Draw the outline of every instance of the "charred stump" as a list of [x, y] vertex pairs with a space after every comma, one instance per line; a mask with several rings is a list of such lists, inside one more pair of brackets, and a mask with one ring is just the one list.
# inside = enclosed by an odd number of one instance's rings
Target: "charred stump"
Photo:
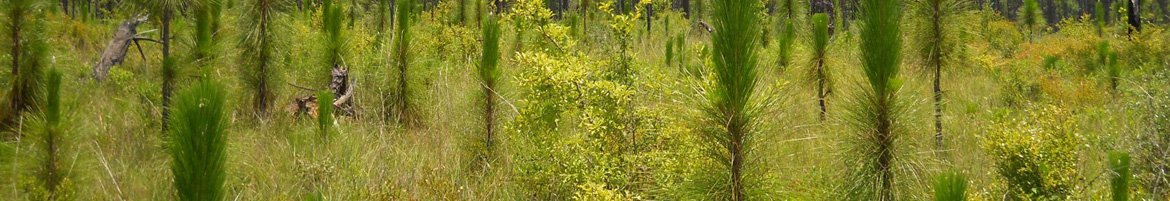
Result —
[[[147, 16], [133, 18], [128, 19], [121, 24], [117, 29], [113, 37], [104, 50], [98, 63], [93, 66], [93, 78], [99, 81], [103, 81], [104, 79], [108, 78], [108, 74], [111, 67], [121, 64], [124, 60], [131, 42], [137, 44], [139, 40], [155, 41], [150, 39], [142, 38], [137, 37], [136, 27], [148, 20]], [[138, 46], [141, 54], [141, 46]]]

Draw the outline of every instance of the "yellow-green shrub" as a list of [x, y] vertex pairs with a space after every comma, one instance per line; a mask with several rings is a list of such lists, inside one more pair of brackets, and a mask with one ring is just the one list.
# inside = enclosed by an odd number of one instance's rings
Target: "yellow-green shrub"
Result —
[[1066, 199], [1073, 194], [1078, 180], [1077, 171], [1077, 157], [1084, 140], [1076, 128], [1076, 122], [1069, 110], [1054, 106], [1038, 106], [1023, 116], [1005, 119], [996, 123], [990, 128], [983, 141], [983, 147], [994, 160], [997, 172], [1006, 186], [1006, 193], [1013, 197], [1028, 200]]

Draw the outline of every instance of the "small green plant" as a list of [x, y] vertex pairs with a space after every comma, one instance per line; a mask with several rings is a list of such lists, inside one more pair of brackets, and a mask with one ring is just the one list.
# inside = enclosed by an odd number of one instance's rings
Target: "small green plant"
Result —
[[934, 184], [934, 201], [966, 201], [967, 199], [966, 195], [967, 181], [963, 174], [956, 172], [945, 172], [936, 177]]
[[340, 5], [334, 3], [335, 0], [324, 0], [322, 10], [322, 25], [326, 41], [325, 63], [320, 73], [322, 80], [318, 81], [325, 87], [329, 86], [333, 79], [332, 72], [335, 67], [344, 65], [343, 55], [342, 51], [344, 47], [345, 39], [342, 31], [343, 11]]
[[171, 172], [174, 176], [174, 183], [179, 200], [188, 201], [222, 200], [224, 196], [223, 182], [226, 176], [224, 165], [226, 158], [225, 148], [227, 137], [226, 129], [225, 92], [223, 85], [210, 80], [203, 80], [181, 92], [176, 103], [175, 118], [170, 127], [170, 150], [172, 158]]
[[318, 111], [317, 110], [318, 119], [317, 117], [318, 130], [321, 136], [326, 137], [330, 136], [331, 129], [334, 123], [333, 116], [333, 109], [334, 93], [327, 90], [325, 90], [318, 93], [317, 98], [318, 103], [317, 107]]
[[809, 74], [809, 79], [817, 85], [817, 96], [820, 109], [820, 114], [819, 119], [823, 121], [826, 119], [827, 111], [826, 97], [832, 92], [832, 83], [829, 75], [828, 68], [825, 64], [827, 49], [829, 42], [829, 32], [828, 17], [823, 13], [817, 13], [811, 18], [813, 27], [812, 32], [813, 38], [811, 47], [813, 47], [812, 64]]
[[1129, 187], [1132, 176], [1130, 168], [1130, 157], [1128, 153], [1124, 152], [1115, 151], [1109, 153], [1109, 168], [1112, 173], [1110, 179], [1113, 201], [1129, 201]]
[[1097, 43], [1096, 49], [1096, 64], [1086, 65], [1086, 74], [1090, 74], [1096, 72], [1100, 68], [1108, 68], [1108, 58], [1110, 50], [1110, 46], [1107, 40], [1102, 40]]

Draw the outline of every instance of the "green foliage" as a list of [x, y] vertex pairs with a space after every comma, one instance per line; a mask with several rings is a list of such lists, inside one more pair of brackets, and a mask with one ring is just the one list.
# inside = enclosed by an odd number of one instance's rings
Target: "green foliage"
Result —
[[1170, 69], [1160, 69], [1149, 73], [1149, 76], [1142, 79], [1141, 86], [1149, 91], [1141, 91], [1144, 100], [1134, 104], [1132, 108], [1141, 112], [1141, 117], [1145, 122], [1145, 127], [1137, 138], [1139, 143], [1138, 162], [1134, 167], [1138, 167], [1136, 172], [1140, 176], [1136, 178], [1152, 200], [1164, 200], [1170, 196], [1170, 118], [1166, 118], [1170, 113], [1170, 99], [1160, 98], [1170, 96], [1170, 90], [1162, 86], [1170, 86]]
[[1129, 201], [1129, 191], [1130, 181], [1132, 177], [1130, 166], [1130, 157], [1128, 153], [1124, 152], [1115, 151], [1109, 153], [1109, 168], [1111, 172], [1110, 182], [1112, 193], [1112, 200], [1117, 201]]
[[175, 104], [175, 113], [170, 130], [170, 151], [173, 160], [171, 170], [174, 175], [174, 185], [178, 192], [179, 200], [189, 201], [212, 200], [220, 200], [224, 198], [225, 192], [223, 184], [226, 176], [224, 165], [226, 158], [225, 150], [227, 137], [226, 129], [228, 125], [225, 108], [225, 90], [224, 86], [214, 81], [204, 80], [180, 92]]
[[934, 201], [967, 201], [966, 191], [968, 182], [966, 178], [963, 174], [956, 172], [945, 172], [936, 177], [934, 184]]
[[813, 38], [811, 46], [813, 47], [814, 53], [814, 58], [818, 58], [817, 60], [823, 59], [828, 45], [828, 17], [823, 13], [818, 13], [812, 16], [812, 34]]
[[344, 14], [341, 6], [333, 3], [334, 0], [324, 0], [322, 10], [322, 26], [326, 36], [326, 48], [325, 56], [327, 62], [324, 66], [324, 70], [322, 76], [325, 80], [322, 80], [323, 86], [328, 86], [332, 81], [332, 76], [331, 72], [334, 67], [340, 65], [344, 65], [342, 51], [344, 47], [345, 40], [342, 30], [343, 25], [342, 23]]
[[280, 63], [279, 59], [281, 47], [276, 40], [280, 35], [278, 29], [281, 25], [277, 19], [282, 15], [277, 11], [285, 6], [283, 1], [277, 0], [249, 0], [243, 9], [245, 13], [241, 20], [242, 27], [241, 41], [238, 45], [238, 48], [249, 51], [242, 51], [238, 62], [241, 67], [243, 81], [247, 89], [253, 91], [252, 103], [254, 111], [262, 115], [266, 114], [273, 106], [279, 88], [277, 83], [282, 83], [277, 69]]
[[897, 166], [895, 152], [896, 142], [902, 135], [899, 117], [903, 110], [898, 106], [897, 91], [902, 86], [897, 74], [901, 68], [901, 4], [893, 0], [862, 0], [861, 7], [864, 11], [860, 17], [860, 49], [863, 71], [869, 86], [862, 88], [848, 123], [859, 131], [853, 138], [852, 154], [858, 157], [855, 171], [848, 192], [849, 199], [864, 200], [896, 200], [894, 167]]
[[0, 122], [0, 127], [6, 130], [15, 124], [25, 112], [36, 111], [42, 96], [41, 86], [42, 70], [47, 64], [49, 46], [46, 42], [41, 30], [43, 25], [40, 24], [41, 18], [36, 15], [37, 8], [41, 5], [41, 1], [31, 0], [12, 0], [10, 5], [5, 6], [5, 31], [8, 47], [12, 73], [10, 89]]
[[1044, 22], [1044, 18], [1039, 7], [1037, 0], [1024, 0], [1022, 5], [1019, 9], [1018, 15], [1020, 23], [1024, 26], [1024, 29], [1030, 32], [1035, 30], [1039, 24]]
[[317, 97], [317, 103], [318, 101], [317, 110], [318, 119], [317, 117], [317, 123], [319, 134], [323, 137], [329, 137], [334, 123], [333, 114], [333, 109], [334, 93], [327, 90], [325, 90], [318, 93], [316, 97]]
[[216, 35], [219, 28], [220, 18], [220, 13], [223, 7], [216, 1], [209, 1], [201, 4], [194, 9], [195, 27], [193, 35], [194, 42], [194, 46], [189, 58], [191, 62], [198, 63], [198, 66], [205, 70], [204, 66], [211, 64], [213, 59], [218, 56], [214, 49], [216, 45], [217, 41]]
[[[505, 130], [516, 134], [500, 136], [514, 136], [518, 139], [512, 147], [517, 154], [513, 156], [517, 188], [526, 199], [545, 200], [567, 200], [572, 196], [587, 198], [621, 192], [625, 194], [644, 195], [648, 193], [643, 185], [659, 175], [647, 174], [642, 171], [655, 172], [686, 157], [677, 152], [684, 150], [664, 147], [678, 142], [662, 130], [660, 115], [643, 107], [632, 104], [637, 100], [635, 86], [622, 84], [611, 67], [613, 61], [601, 61], [588, 58], [581, 54], [552, 55], [541, 52], [517, 53], [514, 60], [517, 69], [528, 69], [519, 73], [517, 82], [524, 91], [516, 105], [523, 106]], [[678, 180], [653, 181], [667, 185]], [[650, 157], [665, 155], [671, 157]]]
[[66, 130], [62, 125], [60, 105], [60, 90], [62, 73], [53, 69], [46, 78], [44, 87], [46, 93], [45, 104], [42, 109], [39, 118], [34, 120], [33, 127], [35, 127], [40, 140], [39, 147], [43, 152], [38, 153], [37, 181], [40, 185], [32, 191], [33, 197], [39, 197], [43, 200], [66, 200], [72, 194], [69, 180], [66, 176], [67, 170], [63, 169], [62, 163], [71, 144], [66, 141], [71, 139], [66, 136]]
[[1101, 1], [1097, 1], [1095, 4], [1095, 12], [1094, 17], [1095, 23], [1094, 23], [1096, 31], [1098, 36], [1104, 36], [1104, 27], [1106, 26], [1105, 13], [1105, 9]]
[[1077, 157], [1085, 141], [1076, 129], [1076, 123], [1069, 110], [1053, 106], [1040, 106], [1022, 117], [1002, 120], [991, 127], [984, 138], [983, 147], [994, 160], [997, 172], [1006, 183], [1006, 193], [1015, 199], [1038, 200], [1067, 200], [1077, 185]]
[[698, 180], [700, 188], [710, 190], [701, 194], [703, 199], [716, 200], [749, 200], [760, 196], [756, 191], [761, 178], [753, 170], [754, 164], [749, 164], [756, 155], [750, 155], [755, 149], [759, 113], [761, 110], [759, 97], [756, 92], [758, 71], [758, 55], [757, 50], [760, 19], [758, 1], [742, 0], [714, 1], [713, 14], [713, 28], [718, 31], [714, 32], [711, 38], [714, 52], [712, 74], [714, 82], [706, 91], [707, 105], [703, 108], [705, 124], [710, 127], [702, 132], [708, 159], [716, 162], [706, 178]]
[[827, 46], [829, 45], [829, 25], [828, 17], [823, 13], [818, 13], [812, 16], [812, 34], [813, 38], [811, 47], [813, 47], [812, 66], [808, 74], [809, 82], [817, 84], [817, 95], [820, 107], [820, 119], [825, 120], [827, 115], [826, 96], [830, 94], [832, 90], [832, 82], [829, 76], [829, 71], [826, 65]]
[[1097, 63], [1094, 65], [1086, 65], [1087, 71], [1086, 73], [1091, 73], [1096, 72], [1098, 67], [1104, 68], [1108, 66], [1108, 59], [1110, 51], [1110, 46], [1107, 40], [1102, 40], [1097, 43], [1096, 49], [1096, 59]]
[[481, 140], [484, 150], [478, 153], [483, 159], [492, 154], [498, 137], [495, 136], [498, 132], [496, 128], [497, 117], [497, 93], [500, 71], [498, 67], [500, 60], [500, 52], [499, 47], [501, 31], [500, 26], [494, 15], [488, 15], [488, 18], [483, 19], [482, 26], [482, 48], [481, 59], [477, 69], [479, 79], [482, 83], [484, 103], [483, 107], [484, 135]]
[[794, 24], [791, 20], [787, 20], [789, 21], [784, 22], [784, 28], [779, 36], [778, 42], [779, 50], [779, 55], [777, 56], [779, 65], [782, 68], [786, 68], [792, 61], [792, 54], [794, 51], [793, 45], [796, 39], [796, 29]]
[[414, 15], [413, 0], [398, 0], [397, 8], [395, 21], [399, 24], [395, 28], [394, 54], [397, 70], [398, 77], [397, 96], [392, 104], [394, 108], [392, 113], [386, 115], [394, 114], [394, 118], [401, 124], [405, 124], [409, 127], [417, 126], [418, 122], [414, 109], [411, 104], [414, 92], [409, 83], [410, 76], [409, 73], [410, 56], [412, 37], [411, 29]]

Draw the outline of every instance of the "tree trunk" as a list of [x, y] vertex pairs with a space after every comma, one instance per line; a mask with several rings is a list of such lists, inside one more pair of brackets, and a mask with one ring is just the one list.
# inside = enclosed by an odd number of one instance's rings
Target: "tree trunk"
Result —
[[[162, 109], [161, 113], [162, 121], [162, 130], [165, 134], [167, 130], [170, 111], [169, 110], [171, 95], [173, 88], [173, 84], [171, 78], [174, 75], [168, 75], [174, 72], [164, 72], [164, 77], [162, 87]], [[164, 63], [168, 60], [170, 56], [169, 52], [170, 44], [169, 45], [170, 37], [170, 23], [173, 13], [169, 8], [164, 8], [162, 17], [161, 38], [163, 48], [162, 49], [162, 54]]]
[[93, 71], [92, 75], [94, 79], [100, 82], [108, 77], [108, 73], [111, 67], [122, 63], [126, 56], [131, 43], [137, 36], [136, 27], [147, 20], [146, 16], [128, 19], [121, 24], [117, 29], [112, 40], [110, 41], [101, 55], [99, 62], [93, 66]]
[[1128, 33], [1131, 37], [1136, 32], [1140, 33], [1142, 29], [1140, 12], [1141, 4], [1141, 0], [1129, 0], [1129, 3], [1127, 3], [1127, 9], [1128, 23], [1130, 27]]

